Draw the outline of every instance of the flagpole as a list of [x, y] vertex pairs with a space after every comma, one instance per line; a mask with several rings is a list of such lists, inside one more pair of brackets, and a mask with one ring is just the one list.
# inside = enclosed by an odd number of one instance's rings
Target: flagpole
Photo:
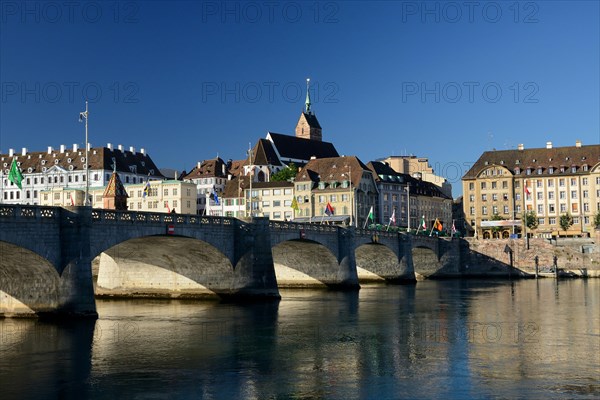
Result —
[[408, 222], [407, 227], [407, 233], [410, 233], [410, 182], [408, 182], [406, 187], [407, 193], [407, 218]]
[[[85, 199], [84, 206], [90, 206], [89, 197], [89, 170], [88, 153], [89, 149], [88, 134], [88, 120], [89, 116], [88, 111], [88, 102], [86, 99], [85, 124], [85, 158], [86, 166], [85, 164], [86, 182], [85, 195]], [[115, 163], [116, 165], [116, 160]]]

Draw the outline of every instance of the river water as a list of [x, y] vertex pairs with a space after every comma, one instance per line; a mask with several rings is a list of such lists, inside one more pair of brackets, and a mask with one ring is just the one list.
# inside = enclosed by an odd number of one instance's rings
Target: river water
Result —
[[49, 322], [20, 319], [0, 319], [0, 399], [46, 398], [51, 399], [333, 399], [470, 398], [551, 399], [600, 397], [600, 280], [563, 280], [544, 279], [508, 282], [490, 281], [428, 281], [398, 286], [363, 286], [359, 292], [338, 292], [318, 290], [282, 290], [282, 301], [242, 305], [213, 302], [150, 300], [97, 300], [98, 321]]

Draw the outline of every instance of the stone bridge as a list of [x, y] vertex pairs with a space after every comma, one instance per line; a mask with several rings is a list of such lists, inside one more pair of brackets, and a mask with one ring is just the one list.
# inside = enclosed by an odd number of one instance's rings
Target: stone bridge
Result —
[[[83, 207], [51, 207], [0, 205], [0, 316], [59, 314], [96, 315], [94, 295], [196, 297], [211, 295], [227, 298], [279, 298], [278, 286], [320, 286], [334, 288], [357, 289], [361, 280], [415, 280], [415, 274], [435, 275], [438, 270], [459, 274], [460, 254], [459, 241], [323, 225], [276, 222], [259, 217], [247, 222], [232, 218], [126, 211], [102, 210]], [[97, 283], [95, 289], [91, 263], [95, 258], [98, 265]], [[426, 255], [414, 254], [416, 249], [426, 249]]]

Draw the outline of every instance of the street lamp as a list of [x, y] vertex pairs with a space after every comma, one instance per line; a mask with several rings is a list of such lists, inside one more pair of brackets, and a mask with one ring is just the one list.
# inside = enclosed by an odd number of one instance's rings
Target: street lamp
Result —
[[[84, 112], [80, 112], [79, 121], [82, 122], [85, 118], [85, 166], [86, 180], [85, 193], [84, 206], [90, 206], [89, 197], [89, 173], [88, 150], [89, 146], [88, 141], [88, 102], [86, 99], [86, 109]], [[115, 166], [116, 168], [116, 163]]]
[[406, 184], [407, 198], [407, 233], [410, 233], [410, 223], [411, 219], [410, 212], [410, 182]]

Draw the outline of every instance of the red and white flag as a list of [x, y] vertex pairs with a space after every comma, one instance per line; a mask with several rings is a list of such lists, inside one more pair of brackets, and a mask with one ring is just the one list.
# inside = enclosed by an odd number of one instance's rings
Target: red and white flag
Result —
[[396, 225], [395, 210], [394, 208], [391, 218], [390, 216], [390, 221], [394, 226]]
[[531, 193], [528, 188], [527, 183], [528, 182], [525, 182], [525, 186], [524, 189], [526, 194], [528, 195], [532, 194]]

